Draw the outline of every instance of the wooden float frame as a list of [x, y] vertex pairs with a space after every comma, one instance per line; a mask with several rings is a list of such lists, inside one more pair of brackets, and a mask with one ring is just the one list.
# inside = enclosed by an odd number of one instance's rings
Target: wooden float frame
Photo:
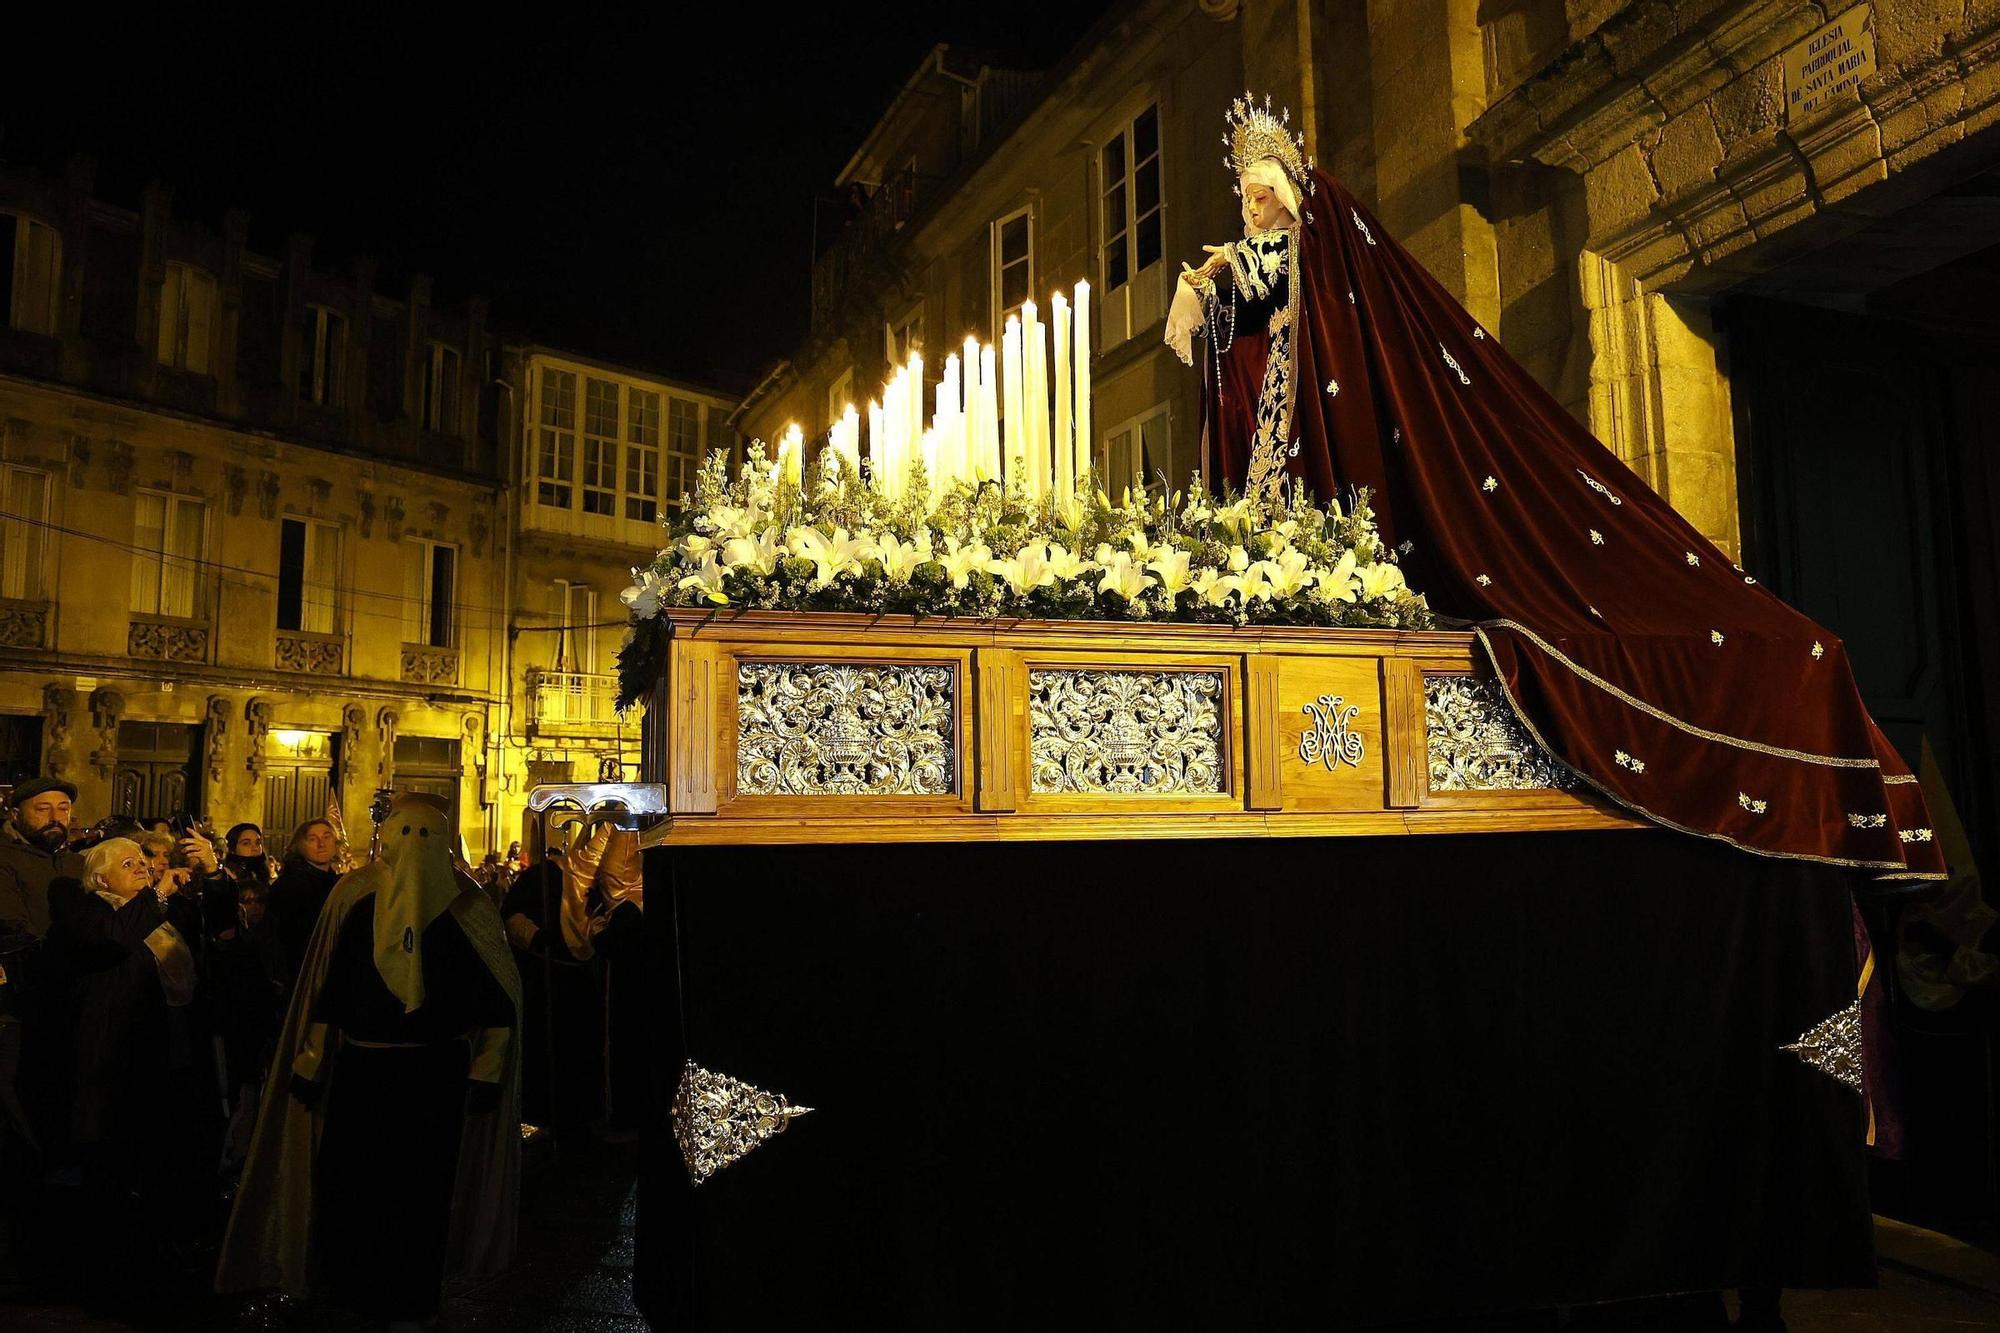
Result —
[[[646, 700], [642, 777], [665, 787], [669, 819], [646, 837], [648, 844], [781, 844], [1205, 837], [1340, 836], [1643, 828], [1642, 823], [1575, 789], [1432, 791], [1426, 724], [1426, 678], [1486, 675], [1470, 633], [1130, 622], [993, 620], [798, 612], [668, 610], [666, 667]], [[945, 796], [753, 794], [738, 791], [736, 683], [741, 662], [949, 665], [953, 672], [953, 791]], [[1078, 794], [1035, 791], [1029, 775], [1030, 674], [1063, 668], [1084, 671], [1208, 672], [1222, 676], [1222, 792], [1218, 795]], [[1334, 691], [1361, 710], [1355, 722], [1367, 748], [1357, 763], [1305, 763], [1300, 746], [1308, 703]]]

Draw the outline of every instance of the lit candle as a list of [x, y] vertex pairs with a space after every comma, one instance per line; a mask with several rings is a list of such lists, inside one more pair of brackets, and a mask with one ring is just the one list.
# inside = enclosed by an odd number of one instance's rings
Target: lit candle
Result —
[[958, 446], [960, 416], [959, 395], [959, 362], [955, 353], [946, 357], [942, 375], [937, 388], [933, 427], [938, 437], [938, 494], [949, 484], [955, 483], [960, 479], [961, 452]]
[[882, 466], [882, 454], [884, 434], [884, 411], [878, 402], [871, 400], [868, 405], [868, 429], [869, 455], [871, 466], [871, 478], [876, 489], [880, 490]]
[[907, 364], [897, 376], [896, 419], [892, 429], [895, 494], [899, 499], [907, 494], [910, 467], [915, 454], [916, 439], [911, 423], [917, 412], [912, 406], [913, 387]]
[[1053, 326], [1053, 360], [1055, 405], [1053, 451], [1055, 466], [1055, 496], [1059, 503], [1067, 504], [1074, 494], [1076, 481], [1074, 448], [1072, 436], [1070, 342], [1070, 313], [1068, 304], [1061, 293], [1052, 296]]
[[921, 354], [912, 352], [909, 362], [908, 396], [906, 403], [909, 413], [909, 426], [905, 439], [908, 449], [904, 462], [905, 469], [920, 453], [920, 443], [925, 429], [924, 364]]
[[1005, 466], [1010, 489], [1016, 477], [1021, 477], [1025, 461], [1024, 418], [1022, 383], [1022, 331], [1019, 319], [1010, 315], [1003, 330], [1001, 392], [1003, 396]]
[[847, 464], [847, 470], [851, 477], [858, 478], [860, 474], [859, 434], [860, 428], [859, 418], [855, 405], [848, 403], [845, 408], [841, 422], [843, 454]]
[[980, 474], [978, 408], [979, 388], [979, 366], [978, 345], [975, 339], [968, 338], [960, 354], [962, 408], [960, 422], [962, 466], [964, 479], [975, 486], [983, 479]]
[[780, 444], [779, 459], [781, 478], [795, 486], [802, 484], [802, 476], [804, 441], [802, 428], [797, 422], [789, 424]]
[[978, 415], [979, 419], [979, 465], [983, 480], [998, 481], [1002, 476], [999, 428], [998, 370], [996, 364], [996, 349], [991, 345], [981, 345], [979, 352], [980, 376]]
[[1074, 288], [1075, 300], [1073, 339], [1075, 364], [1073, 382], [1074, 412], [1074, 448], [1076, 476], [1081, 480], [1089, 475], [1094, 461], [1094, 442], [1091, 432], [1091, 390], [1090, 363], [1092, 340], [1090, 317], [1090, 286], [1081, 279]]
[[1024, 390], [1027, 401], [1024, 423], [1027, 429], [1032, 493], [1038, 501], [1047, 499], [1051, 493], [1052, 478], [1047, 357], [1048, 353], [1047, 326], [1041, 321], [1035, 303], [1024, 302], [1025, 357]]

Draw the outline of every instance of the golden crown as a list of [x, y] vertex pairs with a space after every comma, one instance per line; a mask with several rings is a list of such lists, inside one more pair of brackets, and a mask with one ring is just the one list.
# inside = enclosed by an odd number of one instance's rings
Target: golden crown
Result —
[[1313, 160], [1304, 152], [1304, 137], [1289, 130], [1289, 109], [1273, 114], [1269, 94], [1259, 105], [1248, 91], [1233, 102], [1226, 116], [1229, 131], [1223, 135], [1223, 142], [1230, 150], [1224, 165], [1236, 177], [1262, 158], [1275, 159], [1296, 187], [1304, 194], [1314, 193]]

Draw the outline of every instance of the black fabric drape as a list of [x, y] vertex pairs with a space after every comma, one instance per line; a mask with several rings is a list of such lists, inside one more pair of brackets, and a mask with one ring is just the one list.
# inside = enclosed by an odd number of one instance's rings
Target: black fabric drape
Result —
[[1847, 878], [1830, 868], [1747, 858], [1711, 843], [1652, 832], [1381, 839], [688, 849], [648, 854], [649, 920], [663, 1088], [677, 1076], [675, 918], [690, 1055], [817, 1110], [695, 1190], [662, 1123], [649, 1135], [640, 1213], [640, 1299], [659, 1327], [777, 1326], [834, 1311], [873, 1328], [1077, 1327], [1096, 1320], [1170, 1327], [1346, 1327], [1738, 1285], [1869, 1285], [1873, 1271], [1859, 1097], [1779, 1048], [1855, 997]]

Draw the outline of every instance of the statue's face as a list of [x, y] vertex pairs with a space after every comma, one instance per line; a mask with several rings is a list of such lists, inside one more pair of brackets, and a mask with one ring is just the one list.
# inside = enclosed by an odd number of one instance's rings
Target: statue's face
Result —
[[1292, 217], [1269, 186], [1257, 182], [1245, 181], [1240, 183], [1245, 221], [1253, 230], [1269, 230], [1289, 223]]

